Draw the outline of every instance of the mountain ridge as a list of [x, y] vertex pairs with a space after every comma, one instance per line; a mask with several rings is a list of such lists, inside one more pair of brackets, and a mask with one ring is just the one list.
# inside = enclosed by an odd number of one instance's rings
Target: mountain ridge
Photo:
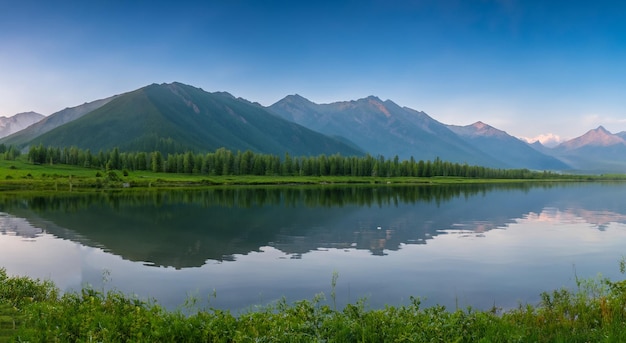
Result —
[[198, 88], [176, 82], [168, 84], [153, 84], [117, 96], [98, 108], [32, 139], [27, 144], [39, 144], [55, 146], [73, 146], [94, 151], [111, 149], [117, 147], [122, 151], [145, 151], [162, 150], [162, 152], [211, 151], [224, 147], [234, 150], [250, 150], [256, 152], [282, 154], [286, 153], [310, 155], [342, 153], [348, 155], [362, 155], [363, 153], [335, 139], [270, 114], [264, 108], [247, 101], [240, 100], [225, 92], [210, 93]]
[[336, 102], [328, 104], [316, 104], [300, 96], [290, 95], [267, 107], [277, 115], [325, 134], [345, 137], [359, 146], [370, 154], [391, 157], [398, 155], [402, 159], [413, 158], [427, 160], [433, 160], [438, 157], [455, 162], [477, 164], [494, 167], [505, 167], [503, 164], [471, 146], [467, 146], [465, 142], [444, 125], [423, 112], [399, 106], [391, 100], [385, 100], [372, 96], [355, 100]]
[[449, 161], [499, 168], [521, 168], [558, 171], [579, 170], [598, 172], [626, 170], [626, 138], [626, 131], [614, 135], [601, 126], [555, 147], [527, 143], [481, 121], [465, 126], [443, 124], [424, 112], [401, 106], [390, 100], [384, 100], [374, 95], [359, 99], [322, 104], [317, 104], [298, 94], [291, 94], [271, 105], [266, 107], [223, 91], [210, 93], [198, 88], [177, 82], [166, 84], [153, 84], [122, 94], [61, 110], [21, 130], [0, 139], [0, 143], [16, 145], [26, 149], [33, 144], [72, 145], [93, 150], [117, 148], [153, 151], [168, 146], [170, 151], [185, 149], [204, 151], [224, 147], [233, 150], [248, 150], [281, 155], [285, 153], [307, 155], [324, 153], [361, 154], [381, 155], [390, 158], [433, 160], [437, 158]]
[[558, 150], [573, 150], [588, 146], [602, 146], [606, 147], [617, 144], [622, 144], [626, 145], [626, 140], [620, 136], [612, 134], [602, 126], [600, 126], [595, 129], [589, 130], [583, 135], [559, 144], [556, 148]]
[[577, 170], [588, 173], [626, 173], [626, 139], [616, 134], [612, 134], [601, 125], [595, 129], [589, 130], [585, 134], [562, 143], [555, 147], [547, 150], [551, 155], [567, 163]]
[[510, 135], [504, 131], [495, 128], [481, 121], [465, 126], [448, 125], [449, 128], [471, 144], [497, 159], [502, 161], [512, 168], [524, 168], [536, 170], [556, 170], [560, 171], [572, 169], [568, 164], [552, 156], [546, 154], [532, 147], [527, 143], [517, 138]]
[[20, 131], [16, 132], [1, 139], [0, 142], [7, 144], [20, 146], [25, 144], [31, 140], [56, 128], [77, 119], [90, 112], [106, 104], [118, 96], [116, 95], [110, 97], [89, 102], [73, 107], [68, 107], [62, 110], [56, 112], [42, 119], [36, 123]]
[[8, 117], [4, 116], [0, 117], [0, 138], [5, 137], [22, 130], [33, 124], [34, 124], [46, 117], [44, 115], [33, 111], [18, 113], [12, 116]]

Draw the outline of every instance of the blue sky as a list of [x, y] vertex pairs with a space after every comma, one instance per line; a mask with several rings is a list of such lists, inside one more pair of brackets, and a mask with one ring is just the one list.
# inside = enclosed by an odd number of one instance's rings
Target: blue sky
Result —
[[225, 91], [267, 106], [295, 92], [317, 103], [356, 99], [373, 95], [425, 112], [445, 124], [467, 125], [480, 120], [516, 136], [532, 137], [549, 133], [572, 139], [601, 124], [613, 133], [626, 130], [626, 3], [606, 1], [443, 1], [237, 1], [168, 2], [150, 1], [0, 1], [0, 116], [33, 110], [47, 115], [64, 108], [136, 89], [149, 84], [178, 81], [213, 91]]

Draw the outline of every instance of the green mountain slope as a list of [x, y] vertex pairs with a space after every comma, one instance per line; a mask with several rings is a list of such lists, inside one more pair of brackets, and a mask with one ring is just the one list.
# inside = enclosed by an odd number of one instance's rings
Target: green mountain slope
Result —
[[25, 146], [32, 140], [37, 137], [62, 125], [77, 119], [86, 114], [106, 104], [115, 98], [117, 96], [113, 96], [108, 98], [98, 100], [62, 110], [54, 113], [33, 124], [22, 130], [0, 139], [0, 142], [8, 145]]
[[117, 146], [123, 151], [145, 151], [180, 152], [185, 150], [210, 151], [223, 147], [233, 150], [251, 150], [257, 152], [277, 154], [310, 155], [324, 154], [361, 155], [362, 152], [334, 138], [329, 137], [273, 115], [260, 105], [236, 98], [227, 93], [209, 93], [197, 88], [178, 83], [159, 85], [155, 84], [118, 96], [107, 104], [75, 120], [58, 127], [30, 141], [31, 145], [40, 144], [63, 147], [73, 146], [94, 151], [110, 149]]

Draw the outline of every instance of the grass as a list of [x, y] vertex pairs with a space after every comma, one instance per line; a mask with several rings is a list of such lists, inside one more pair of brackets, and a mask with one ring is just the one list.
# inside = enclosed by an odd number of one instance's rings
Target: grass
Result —
[[101, 189], [120, 189], [125, 187], [138, 188], [199, 187], [217, 185], [297, 185], [344, 184], [448, 184], [471, 183], [491, 183], [577, 181], [614, 180], [626, 180], [623, 175], [577, 177], [573, 179], [565, 177], [561, 180], [549, 179], [542, 180], [532, 179], [490, 179], [451, 177], [430, 177], [426, 178], [408, 177], [389, 177], [309, 176], [217, 176], [182, 174], [158, 173], [147, 171], [124, 172], [119, 170], [109, 171], [58, 164], [53, 165], [43, 164], [39, 165], [26, 162], [23, 156], [15, 160], [0, 160], [0, 190], [5, 191], [89, 191]]
[[217, 309], [191, 309], [185, 314], [181, 311], [167, 311], [154, 302], [138, 300], [115, 291], [103, 292], [87, 288], [79, 292], [62, 294], [48, 281], [33, 280], [23, 277], [8, 277], [5, 270], [0, 269], [0, 342], [16, 341], [43, 342], [131, 342], [388, 342], [626, 342], [626, 285], [625, 281], [614, 282], [604, 279], [578, 280], [576, 290], [561, 289], [543, 293], [541, 304], [520, 306], [504, 313], [495, 308], [489, 311], [476, 311], [470, 308], [449, 310], [441, 306], [422, 308], [419, 298], [413, 298], [410, 305], [380, 309], [368, 309], [365, 299], [337, 310], [320, 294], [309, 300], [304, 300], [289, 304], [284, 300], [270, 306], [237, 315]]

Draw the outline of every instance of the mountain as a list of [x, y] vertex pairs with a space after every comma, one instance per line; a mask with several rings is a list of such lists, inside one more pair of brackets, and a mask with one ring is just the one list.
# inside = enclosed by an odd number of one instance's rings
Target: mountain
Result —
[[270, 114], [264, 107], [233, 96], [224, 92], [209, 93], [197, 88], [179, 83], [154, 84], [117, 96], [96, 109], [30, 140], [28, 144], [40, 144], [52, 146], [73, 146], [94, 151], [111, 149], [117, 147], [123, 151], [146, 151], [159, 150], [163, 152], [202, 151], [213, 151], [221, 147], [236, 150], [277, 154], [310, 155], [340, 153], [344, 155], [362, 155], [362, 152], [339, 141]]
[[5, 137], [19, 131], [24, 129], [29, 126], [45, 118], [45, 116], [41, 114], [32, 111], [30, 112], [19, 113], [9, 117], [4, 116], [0, 117], [0, 138]]
[[613, 134], [601, 126], [597, 128], [589, 131], [583, 135], [565, 142], [552, 149], [552, 155], [560, 159], [574, 168], [585, 172], [600, 173], [626, 173], [626, 139], [617, 134]]
[[560, 144], [557, 148], [559, 150], [570, 151], [583, 148], [596, 147], [608, 147], [616, 145], [626, 145], [626, 141], [620, 136], [612, 134], [601, 125], [597, 128], [589, 131], [583, 135]]
[[14, 145], [21, 146], [25, 145], [33, 139], [60, 126], [79, 118], [88, 113], [103, 106], [115, 98], [117, 96], [113, 96], [105, 99], [98, 100], [74, 107], [65, 109], [52, 114], [44, 119], [39, 121], [35, 124], [4, 138], [0, 140], [0, 142], [10, 145]]
[[448, 128], [472, 145], [478, 148], [493, 157], [505, 163], [511, 168], [526, 168], [534, 170], [567, 170], [572, 169], [568, 165], [552, 156], [549, 156], [534, 149], [528, 144], [504, 132], [484, 123], [480, 121], [470, 125], [462, 126], [448, 125]]
[[505, 167], [506, 165], [467, 143], [444, 125], [422, 112], [399, 106], [390, 100], [383, 101], [376, 97], [372, 96], [354, 101], [339, 102], [328, 104], [316, 104], [298, 95], [289, 95], [268, 108], [276, 115], [327, 135], [344, 137], [353, 142], [372, 155], [381, 155], [390, 158], [396, 155], [403, 159], [413, 158], [420, 160], [433, 160], [438, 157], [448, 161], [481, 165], [492, 167]]
[[179, 83], [166, 84], [153, 84], [133, 91], [62, 110], [47, 117], [32, 112], [19, 114], [10, 118], [0, 117], [0, 138], [0, 143], [17, 146], [26, 149], [31, 145], [74, 146], [92, 151], [107, 150], [117, 147], [124, 151], [146, 151], [159, 150], [164, 153], [188, 151], [213, 151], [219, 148], [275, 154], [308, 155], [328, 154], [361, 155], [365, 153], [393, 158], [397, 156], [402, 159], [433, 160], [437, 158], [448, 161], [497, 168], [525, 168], [537, 170], [575, 170], [588, 173], [626, 173], [626, 132], [612, 134], [601, 126], [577, 138], [564, 142], [553, 148], [537, 143], [529, 144], [482, 122], [466, 126], [444, 125], [423, 112], [400, 106], [389, 100], [384, 101], [374, 96], [356, 100], [322, 104], [316, 104], [299, 95], [290, 95], [267, 108], [224, 92], [209, 93], [201, 89]]
[[553, 156], [553, 149], [550, 147], [543, 145], [540, 141], [536, 141], [532, 143], [528, 143], [530, 147], [536, 150], [545, 155], [552, 156]]

